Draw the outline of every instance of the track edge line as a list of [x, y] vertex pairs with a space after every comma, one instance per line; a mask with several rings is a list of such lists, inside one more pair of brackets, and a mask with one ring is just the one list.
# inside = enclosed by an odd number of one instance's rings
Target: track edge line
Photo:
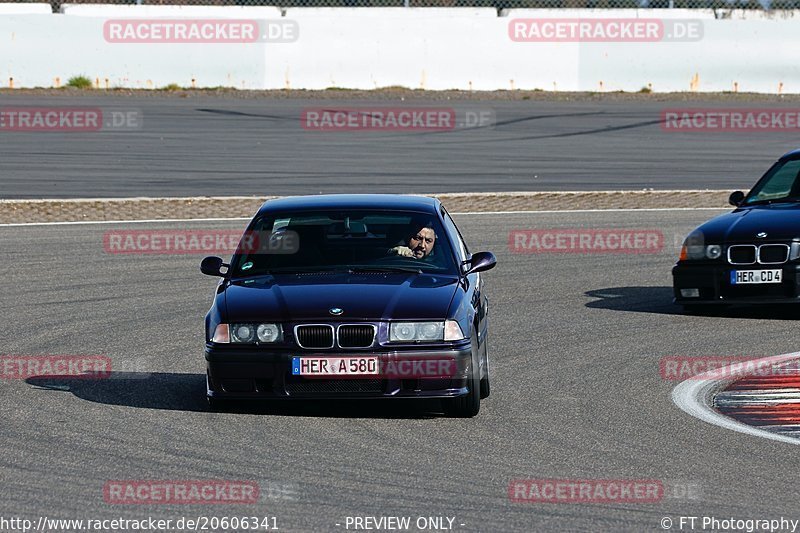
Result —
[[[730, 430], [750, 435], [795, 445], [800, 445], [800, 440], [753, 427], [725, 416], [713, 409], [711, 402], [714, 394], [736, 379], [734, 378], [719, 379], [713, 376], [730, 369], [733, 365], [703, 373], [683, 381], [673, 388], [671, 395], [673, 403], [684, 412], [702, 421]], [[800, 351], [786, 354], [756, 359], [749, 362], [758, 363], [762, 362], [777, 363], [800, 359]]]

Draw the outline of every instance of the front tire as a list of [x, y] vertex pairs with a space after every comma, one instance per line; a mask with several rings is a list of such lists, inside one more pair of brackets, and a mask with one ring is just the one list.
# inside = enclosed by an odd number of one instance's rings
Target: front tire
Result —
[[485, 337], [484, 344], [484, 354], [483, 359], [485, 371], [485, 377], [481, 377], [480, 382], [480, 398], [483, 399], [487, 398], [490, 394], [490, 372], [489, 365], [488, 342], [488, 338]]
[[[477, 350], [473, 347], [470, 371], [470, 375], [468, 381], [468, 393], [462, 396], [445, 400], [443, 405], [445, 413], [451, 417], [462, 418], [470, 418], [475, 416], [480, 412], [481, 388], [480, 370]], [[474, 336], [472, 346], [477, 347], [477, 342]]]

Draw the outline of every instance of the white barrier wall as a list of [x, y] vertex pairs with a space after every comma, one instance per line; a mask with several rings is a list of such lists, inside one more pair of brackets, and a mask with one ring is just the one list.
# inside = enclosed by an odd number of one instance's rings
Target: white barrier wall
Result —
[[0, 15], [7, 14], [47, 14], [51, 13], [51, 6], [46, 3], [29, 4], [21, 3], [0, 3]]
[[243, 89], [264, 89], [266, 60], [265, 44], [112, 44], [105, 41], [102, 27], [107, 18], [57, 15], [40, 15], [0, 16], [0, 86], [7, 86], [12, 77], [14, 87], [46, 87], [64, 85], [71, 76], [83, 75], [98, 83], [101, 88], [126, 87], [152, 89], [176, 83], [182, 86], [212, 87], [225, 86]]
[[[29, 87], [63, 85], [71, 76], [84, 75], [106, 87], [158, 88], [171, 84], [202, 87], [226, 86], [243, 89], [323, 89], [331, 87], [368, 89], [391, 86], [431, 89], [496, 90], [535, 89], [573, 91], [636, 91], [649, 86], [655, 91], [735, 91], [800, 93], [800, 35], [797, 31], [798, 20], [793, 13], [767, 17], [715, 19], [712, 11], [664, 10], [506, 10], [499, 15], [492, 8], [312, 8], [164, 6], [118, 6], [66, 5], [63, 14], [4, 14], [0, 6], [0, 86]], [[103, 26], [108, 19], [233, 18], [295, 22], [299, 33], [293, 42], [263, 42], [248, 44], [197, 43], [110, 43], [104, 39]], [[677, 42], [515, 42], [509, 35], [509, 24], [516, 19], [650, 19], [657, 16], [692, 21], [703, 26], [700, 40]]]
[[112, 18], [189, 17], [231, 18], [280, 17], [282, 13], [281, 9], [275, 6], [204, 6], [182, 5], [148, 5], [86, 4], [61, 4], [60, 13], [72, 16], [103, 17]]

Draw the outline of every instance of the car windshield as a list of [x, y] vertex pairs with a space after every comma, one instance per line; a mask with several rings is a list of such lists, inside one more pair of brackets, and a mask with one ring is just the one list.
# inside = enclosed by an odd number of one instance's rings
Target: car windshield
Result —
[[789, 201], [795, 202], [800, 201], [800, 160], [787, 160], [772, 167], [765, 176], [753, 189], [744, 201], [743, 205]]
[[266, 213], [255, 220], [243, 236], [231, 266], [233, 277], [242, 277], [267, 274], [337, 271], [367, 272], [431, 272], [453, 274], [457, 272], [451, 247], [438, 220], [430, 214], [407, 212], [355, 210], [341, 211], [330, 211], [283, 213]]

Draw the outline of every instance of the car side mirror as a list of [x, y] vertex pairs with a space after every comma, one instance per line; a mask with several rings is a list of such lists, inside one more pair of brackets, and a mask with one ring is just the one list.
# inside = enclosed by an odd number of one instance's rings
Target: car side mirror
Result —
[[471, 265], [469, 269], [465, 274], [465, 275], [473, 273], [486, 271], [495, 267], [497, 262], [496, 258], [492, 252], [479, 252], [472, 255], [469, 261]]
[[229, 265], [225, 264], [221, 258], [214, 256], [204, 257], [199, 268], [203, 274], [221, 277], [227, 277], [227, 270], [225, 273], [221, 272], [221, 267], [229, 267]]
[[740, 206], [745, 198], [745, 194], [741, 191], [734, 191], [729, 197], [729, 203], [734, 206]]

